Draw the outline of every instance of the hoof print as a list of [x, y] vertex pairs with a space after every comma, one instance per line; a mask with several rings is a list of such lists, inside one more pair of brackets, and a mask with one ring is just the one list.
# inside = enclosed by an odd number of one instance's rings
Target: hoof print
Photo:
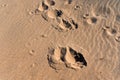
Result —
[[44, 0], [44, 3], [49, 6], [54, 6], [55, 5], [55, 1], [53, 0]]
[[89, 18], [86, 20], [88, 24], [96, 24], [97, 22], [97, 18], [96, 17], [93, 17]]
[[48, 62], [51, 68], [52, 67], [54, 69], [61, 69], [61, 67], [66, 66], [67, 68], [76, 69], [80, 69], [87, 66], [87, 60], [86, 62], [85, 58], [82, 53], [78, 52], [72, 48], [70, 47], [58, 47], [54, 49], [50, 49], [50, 51], [48, 55]]
[[107, 26], [104, 28], [103, 28], [105, 32], [108, 36], [115, 36], [117, 34], [117, 30], [113, 28], [111, 28]]
[[98, 21], [98, 17], [92, 16], [91, 16], [88, 14], [84, 14], [83, 16], [83, 20], [84, 19], [86, 23], [91, 24], [89, 25], [96, 24]]

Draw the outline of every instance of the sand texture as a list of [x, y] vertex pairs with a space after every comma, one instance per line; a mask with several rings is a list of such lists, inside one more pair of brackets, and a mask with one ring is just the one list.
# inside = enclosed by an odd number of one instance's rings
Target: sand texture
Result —
[[0, 80], [120, 80], [120, 0], [0, 0]]

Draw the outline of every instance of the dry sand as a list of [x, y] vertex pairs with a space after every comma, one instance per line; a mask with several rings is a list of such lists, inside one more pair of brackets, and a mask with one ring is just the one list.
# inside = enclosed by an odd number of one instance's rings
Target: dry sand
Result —
[[120, 80], [120, 0], [0, 0], [0, 80]]

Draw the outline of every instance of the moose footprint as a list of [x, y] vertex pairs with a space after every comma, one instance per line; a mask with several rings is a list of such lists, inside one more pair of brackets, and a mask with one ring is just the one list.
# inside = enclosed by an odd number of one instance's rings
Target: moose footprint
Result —
[[60, 69], [62, 65], [63, 66], [67, 66], [65, 67], [75, 69], [80, 69], [84, 67], [85, 66], [87, 66], [87, 63], [82, 53], [78, 52], [70, 47], [58, 47], [55, 49], [50, 49], [49, 51], [48, 58], [48, 62], [51, 68], [52, 67], [54, 69]]

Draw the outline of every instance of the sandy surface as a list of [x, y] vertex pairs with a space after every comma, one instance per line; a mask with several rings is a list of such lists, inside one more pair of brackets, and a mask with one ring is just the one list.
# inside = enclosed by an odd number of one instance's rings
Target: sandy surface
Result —
[[0, 0], [0, 80], [120, 80], [120, 0]]

